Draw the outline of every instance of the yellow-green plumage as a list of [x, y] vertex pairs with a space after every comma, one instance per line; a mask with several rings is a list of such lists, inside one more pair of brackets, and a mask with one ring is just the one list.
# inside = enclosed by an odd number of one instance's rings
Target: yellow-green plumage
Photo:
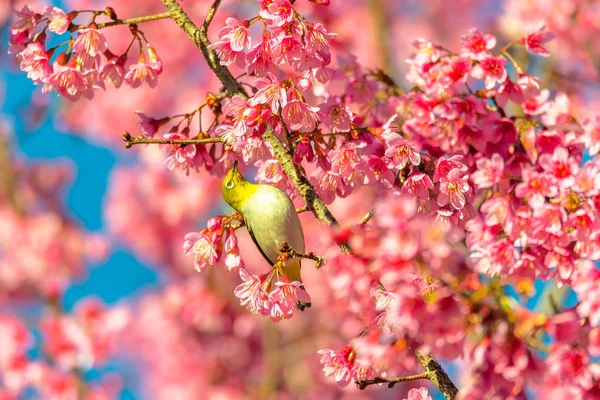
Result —
[[[294, 205], [286, 193], [275, 187], [262, 184], [254, 184], [246, 181], [235, 165], [233, 169], [229, 171], [223, 182], [222, 189], [224, 200], [243, 216], [249, 233], [257, 247], [268, 262], [272, 265], [276, 262], [280, 254], [279, 248], [284, 241], [295, 250], [303, 253], [305, 249], [303, 230]], [[283, 272], [290, 281], [301, 281], [300, 269], [301, 265], [301, 258], [295, 258], [286, 262]]]

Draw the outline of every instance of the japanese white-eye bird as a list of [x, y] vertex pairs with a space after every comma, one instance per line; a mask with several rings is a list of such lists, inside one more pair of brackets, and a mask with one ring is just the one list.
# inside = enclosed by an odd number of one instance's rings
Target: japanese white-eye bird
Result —
[[[304, 234], [295, 206], [287, 194], [278, 188], [263, 184], [255, 184], [248, 182], [238, 170], [236, 161], [233, 167], [227, 174], [222, 185], [222, 193], [226, 202], [243, 216], [246, 227], [253, 241], [261, 253], [271, 266], [277, 262], [283, 242], [287, 243], [296, 252], [304, 253], [305, 249]], [[282, 269], [283, 274], [292, 282], [297, 281], [301, 282], [301, 257], [295, 257], [286, 261]]]

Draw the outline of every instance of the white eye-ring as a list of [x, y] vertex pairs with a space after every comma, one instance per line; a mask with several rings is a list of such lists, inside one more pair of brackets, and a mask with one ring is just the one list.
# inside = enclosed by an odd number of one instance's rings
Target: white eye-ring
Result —
[[230, 180], [226, 181], [225, 185], [227, 189], [232, 189], [234, 187], [234, 183], [233, 180]]

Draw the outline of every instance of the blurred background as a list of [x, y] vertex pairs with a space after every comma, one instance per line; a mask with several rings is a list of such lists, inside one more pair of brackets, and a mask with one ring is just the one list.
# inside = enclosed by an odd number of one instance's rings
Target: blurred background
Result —
[[[80, 371], [87, 380], [122, 399], [273, 398], [403, 398], [409, 386], [359, 392], [352, 388], [340, 389], [321, 372], [316, 351], [322, 348], [341, 348], [360, 328], [360, 322], [343, 316], [348, 304], [332, 292], [317, 271], [308, 271], [306, 281], [314, 289], [313, 304], [320, 310], [276, 325], [247, 314], [230, 294], [239, 278], [215, 271], [195, 272], [192, 259], [182, 255], [183, 235], [203, 228], [210, 217], [228, 211], [219, 198], [219, 179], [202, 172], [187, 176], [168, 172], [159, 146], [124, 150], [121, 138], [124, 130], [140, 135], [136, 110], [157, 117], [192, 111], [209, 91], [216, 92], [220, 88], [195, 48], [170, 20], [139, 25], [165, 64], [158, 88], [108, 90], [93, 99], [71, 103], [52, 94], [46, 96], [23, 74], [7, 51], [10, 10], [28, 4], [36, 10], [51, 4], [67, 10], [114, 8], [121, 19], [164, 12], [159, 0], [72, 0], [68, 1], [0, 0], [0, 113], [1, 169], [6, 192], [15, 193], [13, 207], [34, 220], [26, 227], [16, 223], [6, 202], [0, 215], [0, 312], [26, 320], [34, 320], [48, 307], [111, 327], [104, 337], [91, 339], [95, 361]], [[353, 53], [367, 67], [381, 67], [404, 86], [405, 60], [411, 52], [412, 39], [423, 37], [455, 49], [461, 36], [472, 26], [498, 37], [498, 48], [522, 36], [526, 27], [544, 19], [557, 37], [549, 46], [552, 58], [521, 56], [520, 63], [543, 78], [543, 86], [569, 94], [571, 101], [563, 106], [580, 119], [590, 116], [598, 109], [598, 74], [600, 67], [600, 2], [571, 0], [443, 1], [332, 0], [328, 8], [297, 0], [299, 11], [338, 34], [333, 54]], [[34, 321], [27, 356], [41, 357], [43, 335], [70, 336], [63, 322], [47, 321], [38, 325]], [[257, 13], [256, 1], [224, 1], [209, 36], [214, 38], [227, 15], [250, 18]], [[357, 203], [347, 202], [334, 206], [338, 216], [357, 219], [368, 210], [368, 193]], [[129, 44], [126, 26], [104, 30], [112, 53], [120, 54]], [[265, 268], [247, 237], [242, 235], [242, 254], [251, 268]], [[186, 0], [184, 6], [197, 22], [202, 20], [211, 3], [203, 0]], [[64, 355], [64, 343], [54, 343], [48, 351]], [[302, 216], [306, 231], [317, 225], [310, 217]], [[568, 293], [562, 292], [559, 301], [568, 301]], [[451, 367], [455, 379], [460, 380], [457, 369]], [[528, 306], [536, 307], [535, 295]]]

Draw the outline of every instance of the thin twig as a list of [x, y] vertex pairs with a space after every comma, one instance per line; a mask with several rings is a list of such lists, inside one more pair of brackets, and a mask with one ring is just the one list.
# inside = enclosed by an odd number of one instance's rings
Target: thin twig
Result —
[[366, 215], [362, 217], [358, 224], [359, 225], [365, 225], [373, 216], [373, 211], [369, 211]]
[[202, 144], [219, 143], [224, 142], [223, 138], [219, 137], [204, 138], [200, 139], [167, 139], [149, 138], [144, 136], [140, 136], [136, 137], [131, 136], [129, 132], [124, 132], [123, 137], [125, 144], [125, 148], [130, 148], [134, 145], [143, 144], [158, 144], [181, 145], [189, 145]]
[[306, 253], [302, 253], [290, 247], [287, 242], [283, 241], [281, 246], [279, 250], [281, 254], [281, 256], [288, 257], [291, 259], [296, 258], [304, 258], [309, 259], [315, 261], [315, 268], [320, 269], [324, 265], [325, 261], [323, 257], [316, 255], [312, 252]]
[[[158, 20], [170, 18], [170, 12], [165, 12], [165, 13], [153, 15], [132, 18], [123, 20], [119, 19], [114, 20], [97, 24], [97, 29], [101, 29], [113, 26], [120, 25], [129, 25], [136, 24]], [[72, 32], [82, 29], [88, 28], [90, 26], [83, 24], [79, 25], [75, 24], [71, 24], [69, 27], [69, 31]]]
[[359, 386], [360, 390], [364, 390], [367, 386], [383, 383], [387, 383], [388, 388], [392, 388], [398, 383], [409, 381], [422, 379], [426, 379], [431, 380], [435, 373], [434, 371], [429, 371], [419, 374], [406, 376], [389, 379], [378, 377], [371, 379], [358, 381], [355, 383]]

